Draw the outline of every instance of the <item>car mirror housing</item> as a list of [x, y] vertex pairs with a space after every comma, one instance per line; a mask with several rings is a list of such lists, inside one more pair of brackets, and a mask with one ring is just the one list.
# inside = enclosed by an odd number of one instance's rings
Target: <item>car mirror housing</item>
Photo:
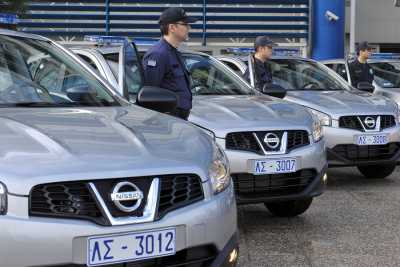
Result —
[[270, 83], [268, 83], [264, 85], [262, 89], [262, 93], [265, 94], [275, 97], [283, 99], [286, 95], [286, 90], [282, 87], [281, 86]]
[[137, 96], [136, 104], [142, 107], [163, 113], [175, 111], [177, 104], [177, 95], [173, 92], [167, 89], [157, 87], [149, 86], [144, 86], [139, 92]]

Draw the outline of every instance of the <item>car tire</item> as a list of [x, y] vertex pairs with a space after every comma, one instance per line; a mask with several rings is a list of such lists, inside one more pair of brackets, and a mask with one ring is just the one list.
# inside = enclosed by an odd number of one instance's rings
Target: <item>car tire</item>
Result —
[[305, 212], [310, 206], [312, 202], [313, 198], [306, 198], [308, 199], [294, 200], [281, 202], [265, 203], [264, 203], [267, 208], [274, 216], [281, 217], [294, 217], [299, 215]]
[[396, 167], [396, 165], [369, 165], [365, 166], [359, 166], [357, 167], [359, 171], [363, 174], [365, 178], [372, 179], [383, 179], [391, 175], [394, 171]]

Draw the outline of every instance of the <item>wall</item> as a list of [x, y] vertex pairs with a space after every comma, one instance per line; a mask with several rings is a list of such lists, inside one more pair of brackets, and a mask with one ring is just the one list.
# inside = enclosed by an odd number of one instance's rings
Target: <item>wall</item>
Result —
[[[356, 34], [355, 36], [356, 42], [366, 40], [372, 43], [400, 43], [400, 7], [394, 7], [394, 0], [357, 0], [356, 17]], [[347, 16], [346, 31], [350, 31], [348, 27], [350, 16]], [[346, 6], [346, 13], [349, 14], [350, 9]]]

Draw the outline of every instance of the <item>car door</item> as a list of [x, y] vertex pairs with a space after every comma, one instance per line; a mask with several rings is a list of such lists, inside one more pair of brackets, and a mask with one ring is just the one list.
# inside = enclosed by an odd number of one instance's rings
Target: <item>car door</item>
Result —
[[132, 102], [136, 102], [136, 96], [139, 91], [143, 86], [143, 70], [139, 54], [137, 49], [134, 43], [126, 43], [123, 48], [123, 64], [124, 69], [123, 74], [123, 94], [125, 98]]

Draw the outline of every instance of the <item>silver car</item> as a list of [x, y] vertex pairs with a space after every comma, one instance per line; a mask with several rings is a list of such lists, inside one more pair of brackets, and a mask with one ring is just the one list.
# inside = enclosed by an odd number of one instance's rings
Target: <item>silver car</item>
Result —
[[[350, 86], [332, 70], [320, 63], [307, 59], [292, 57], [274, 57], [268, 64], [273, 76], [274, 84], [287, 91], [285, 99], [292, 102], [305, 106], [319, 118], [323, 126], [326, 142], [329, 167], [356, 166], [363, 175], [368, 178], [384, 178], [392, 174], [399, 162], [400, 154], [400, 141], [399, 108], [397, 104], [387, 98], [354, 89]], [[252, 62], [237, 57], [229, 62], [242, 61], [236, 66], [240, 67], [246, 64], [253, 68]], [[265, 88], [267, 94], [270, 88]]]
[[[238, 204], [255, 203], [265, 203], [266, 207], [274, 214], [278, 216], [296, 216], [306, 211], [314, 198], [323, 192], [326, 182], [326, 167], [325, 148], [318, 119], [301, 106], [289, 103], [278, 99], [265, 96], [254, 90], [244, 81], [227, 67], [208, 55], [192, 52], [184, 52], [183, 57], [190, 72], [193, 83], [194, 102], [189, 120], [215, 137], [219, 145], [224, 148], [230, 162], [231, 172], [235, 187]], [[92, 49], [93, 55], [100, 53], [110, 48], [103, 47], [99, 49]], [[72, 48], [79, 55], [90, 50], [81, 48]], [[106, 73], [102, 71], [109, 67], [99, 65], [96, 69], [106, 77]], [[118, 91], [123, 94], [122, 86]]]
[[[390, 98], [396, 102], [396, 103], [400, 104], [400, 57], [391, 57], [390, 55], [386, 56], [384, 54], [380, 56], [372, 56], [368, 61], [369, 65], [370, 65], [374, 72], [374, 80], [373, 84], [374, 88], [373, 93], [378, 95], [382, 95]], [[336, 72], [350, 84], [352, 84], [352, 79], [351, 74], [349, 70], [349, 61], [342, 59], [333, 59], [320, 62], [332, 69]]]
[[[36, 266], [97, 266], [104, 265], [121, 266], [128, 261], [141, 266], [172, 266], [194, 263], [210, 266], [234, 266], [237, 258], [237, 220], [233, 184], [230, 178], [227, 157], [210, 135], [188, 123], [129, 103], [115, 93], [109, 83], [99, 76], [82, 60], [65, 48], [45, 38], [10, 31], [0, 30], [0, 130], [1, 141], [0, 210], [0, 265], [7, 267]], [[161, 112], [176, 106], [176, 97], [162, 90], [150, 88], [160, 96], [155, 100], [143, 87], [143, 92], [138, 98], [138, 104], [143, 106], [158, 105]]]

